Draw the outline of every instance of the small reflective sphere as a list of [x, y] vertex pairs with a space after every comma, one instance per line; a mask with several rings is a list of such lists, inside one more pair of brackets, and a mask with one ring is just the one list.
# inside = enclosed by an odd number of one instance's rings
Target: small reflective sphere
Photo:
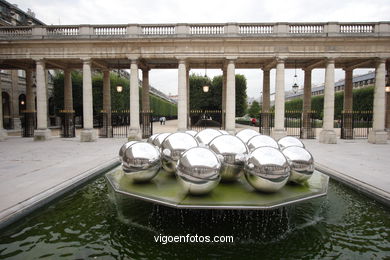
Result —
[[189, 134], [193, 136], [195, 136], [198, 132], [194, 130], [188, 130], [184, 132], [188, 134]]
[[230, 135], [227, 131], [223, 130], [218, 130], [224, 135]]
[[223, 157], [222, 167], [220, 173], [223, 181], [234, 181], [238, 179], [242, 175], [245, 157], [248, 153], [248, 149], [244, 143], [238, 137], [230, 135], [222, 135], [213, 139], [209, 144], [209, 148], [213, 151], [218, 155], [222, 155]]
[[221, 163], [217, 156], [214, 152], [207, 148], [203, 147], [195, 147], [191, 148], [182, 154], [177, 164], [177, 172], [178, 180], [183, 189], [188, 193], [196, 195], [200, 195], [208, 193], [216, 187], [220, 181], [221, 178], [219, 172], [221, 167]]
[[248, 140], [252, 138], [254, 136], [259, 135], [261, 134], [256, 131], [252, 129], [244, 129], [242, 130], [235, 135], [242, 140], [245, 144], [249, 141]]
[[134, 182], [145, 182], [149, 181], [156, 176], [161, 166], [160, 153], [157, 147], [151, 144], [143, 142], [137, 142], [126, 149], [126, 150], [123, 156], [122, 168], [124, 172], [125, 176]]
[[123, 156], [127, 148], [131, 146], [133, 144], [139, 142], [137, 141], [130, 141], [126, 143], [122, 145], [122, 146], [119, 151], [119, 159], [121, 163], [123, 160]]
[[201, 144], [206, 145], [208, 145], [210, 141], [214, 139], [216, 137], [221, 135], [223, 134], [219, 131], [214, 129], [208, 128], [199, 132], [195, 137], [197, 141]]
[[281, 151], [286, 157], [290, 165], [291, 170], [290, 175], [289, 181], [295, 182], [300, 184], [308, 180], [312, 175], [314, 171], [314, 161], [313, 157], [310, 152], [305, 149], [301, 147], [295, 146], [291, 146], [286, 148]]
[[287, 136], [282, 138], [281, 138], [278, 142], [280, 149], [284, 149], [284, 148], [292, 146], [296, 146], [304, 148], [305, 147], [303, 143], [297, 138], [289, 136]]
[[252, 137], [252, 138], [248, 140], [247, 144], [249, 151], [252, 151], [260, 147], [272, 147], [278, 149], [279, 149], [279, 145], [278, 144], [272, 137], [265, 135], [256, 135]]
[[261, 147], [254, 150], [248, 157], [245, 163], [244, 171], [246, 179], [250, 185], [259, 191], [266, 192], [275, 192], [281, 189], [287, 182], [289, 178], [290, 174], [290, 167], [288, 162], [285, 156], [278, 149], [271, 147]]
[[170, 135], [172, 133], [160, 133], [162, 134], [158, 134], [154, 139], [153, 144], [159, 148], [161, 148], [161, 146], [166, 137]]
[[177, 162], [181, 154], [190, 148], [198, 146], [198, 143], [195, 138], [191, 135], [187, 133], [183, 133], [177, 132], [179, 133], [174, 133], [165, 138], [161, 146], [162, 152], [162, 166], [166, 171], [171, 173], [175, 172]]
[[155, 139], [159, 134], [157, 133], [158, 134], [154, 134], [150, 136], [147, 140], [148, 143], [153, 144], [153, 142]]

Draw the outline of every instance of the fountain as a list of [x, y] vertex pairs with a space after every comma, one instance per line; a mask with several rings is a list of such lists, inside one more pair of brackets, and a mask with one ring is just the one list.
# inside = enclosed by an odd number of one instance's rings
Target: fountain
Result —
[[187, 133], [166, 133], [155, 136], [147, 142], [133, 142], [124, 144], [120, 151], [120, 158], [122, 165], [108, 172], [105, 177], [114, 193], [123, 196], [151, 202], [157, 204], [180, 209], [201, 209], [262, 210], [279, 208], [287, 205], [294, 204], [327, 195], [329, 177], [315, 170], [313, 156], [304, 147], [303, 143], [297, 139], [292, 137], [281, 138], [278, 142], [247, 129], [240, 131], [236, 136], [224, 134], [212, 129], [206, 129], [194, 135]]

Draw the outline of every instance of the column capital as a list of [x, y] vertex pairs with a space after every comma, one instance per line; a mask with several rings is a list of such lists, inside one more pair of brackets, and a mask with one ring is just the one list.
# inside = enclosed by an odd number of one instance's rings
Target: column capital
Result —
[[341, 68], [346, 72], [349, 72], [354, 70], [354, 68], [350, 67], [345, 67]]
[[386, 63], [387, 59], [382, 57], [379, 57], [375, 59], [375, 60], [376, 65], [383, 64], [381, 63]]
[[178, 58], [178, 64], [182, 64], [187, 65], [187, 59], [185, 58]]
[[325, 59], [327, 64], [334, 64], [335, 62], [335, 58], [333, 57], [326, 57]]
[[278, 56], [280, 57], [276, 57], [275, 59], [278, 65], [279, 64], [284, 63], [286, 59], [286, 57]]
[[92, 61], [92, 59], [88, 57], [86, 58], [81, 58], [81, 59], [83, 63], [84, 64], [91, 65]]
[[148, 67], [144, 67], [141, 69], [143, 73], [146, 72], [146, 73], [150, 71], [151, 69]]
[[40, 59], [34, 59], [34, 60], [37, 66], [38, 65], [45, 66], [46, 62], [43, 58], [38, 58]]

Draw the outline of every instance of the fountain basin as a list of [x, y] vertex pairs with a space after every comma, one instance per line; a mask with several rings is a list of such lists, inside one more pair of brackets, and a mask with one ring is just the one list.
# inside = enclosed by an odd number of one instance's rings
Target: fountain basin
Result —
[[151, 182], [140, 184], [131, 182], [125, 177], [121, 167], [117, 167], [106, 174], [105, 178], [114, 191], [116, 193], [131, 197], [174, 208], [201, 209], [226, 209], [249, 210], [264, 210], [273, 209], [305, 201], [327, 195], [329, 177], [317, 171], [314, 172], [312, 176], [304, 185], [290, 184], [285, 185], [282, 189], [275, 193], [263, 193], [255, 191], [245, 180], [242, 176], [237, 182], [229, 183], [220, 183], [213, 191], [208, 194], [200, 196], [196, 196], [187, 194], [183, 191], [176, 179], [162, 169]]

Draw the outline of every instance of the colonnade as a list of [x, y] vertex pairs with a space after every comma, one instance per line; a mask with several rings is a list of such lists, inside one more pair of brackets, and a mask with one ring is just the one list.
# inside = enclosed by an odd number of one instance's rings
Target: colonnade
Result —
[[[285, 117], [285, 58], [278, 58], [273, 67], [263, 67], [262, 112], [270, 112], [270, 69], [276, 66], [275, 91], [275, 125], [273, 130], [270, 134], [276, 139], [286, 136], [284, 121]], [[388, 138], [385, 129], [385, 78], [386, 72], [385, 59], [378, 59], [376, 65], [373, 128], [369, 135], [368, 142], [373, 143], [386, 143]], [[323, 124], [319, 139], [319, 143], [337, 143], [336, 134], [334, 128], [335, 59], [329, 57], [325, 62], [325, 78]], [[235, 58], [228, 58], [222, 68], [223, 74], [222, 99], [222, 110], [226, 112], [226, 116], [222, 122], [226, 130], [231, 133], [235, 133], [235, 72], [236, 62]], [[46, 64], [45, 60], [36, 60], [37, 128], [34, 133], [35, 140], [44, 140], [50, 137], [47, 119], [47, 93]], [[82, 59], [83, 85], [83, 129], [80, 136], [80, 141], [92, 141], [97, 138], [97, 134], [93, 127], [92, 73], [91, 59]], [[189, 73], [190, 67], [187, 59], [178, 59], [178, 131], [184, 131], [188, 128], [189, 110]], [[141, 139], [139, 119], [140, 108], [139, 103], [138, 73], [139, 67], [137, 59], [130, 59], [130, 130], [129, 139]], [[111, 102], [109, 68], [103, 70], [103, 109], [107, 114], [108, 127], [111, 128]], [[310, 113], [311, 109], [311, 76], [313, 67], [304, 68], [304, 82], [303, 115]], [[352, 111], [352, 83], [353, 67], [345, 67], [345, 82], [344, 111]], [[67, 67], [64, 71], [64, 110], [73, 110], [71, 70]], [[149, 68], [142, 68], [142, 111], [150, 111], [149, 96]], [[26, 100], [27, 110], [33, 110], [32, 72], [30, 68], [26, 73]], [[314, 131], [307, 126], [308, 122], [303, 116], [303, 137], [309, 135], [308, 131]]]

